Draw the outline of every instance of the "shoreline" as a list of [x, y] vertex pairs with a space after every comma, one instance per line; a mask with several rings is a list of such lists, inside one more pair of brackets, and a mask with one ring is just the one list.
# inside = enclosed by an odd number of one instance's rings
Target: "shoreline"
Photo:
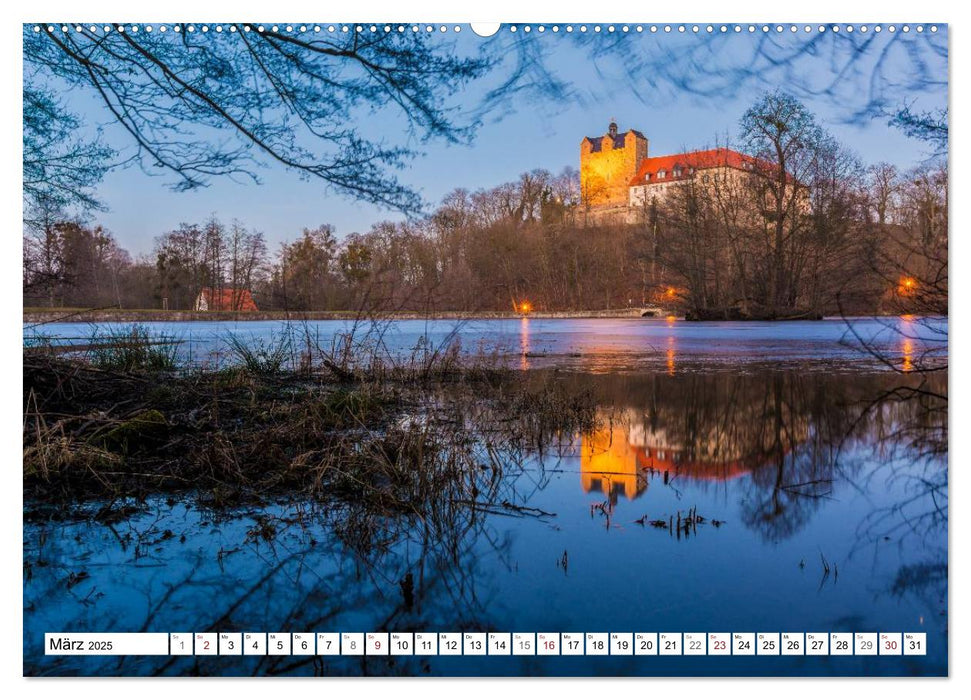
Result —
[[[629, 319], [662, 320], [666, 319], [687, 320], [684, 315], [654, 308], [634, 307], [620, 309], [557, 311], [533, 311], [526, 315], [510, 311], [446, 311], [428, 312], [408, 311], [367, 313], [351, 311], [319, 311], [303, 312], [267, 311], [243, 312], [221, 311], [207, 312], [178, 310], [168, 311], [148, 309], [47, 309], [29, 308], [23, 310], [23, 323], [27, 325], [42, 325], [52, 323], [130, 323], [153, 322], [212, 322], [304, 321], [405, 320], [508, 320], [524, 318], [549, 319]], [[833, 319], [839, 316], [812, 317], [801, 316], [768, 318], [690, 319], [692, 323], [733, 321], [738, 322], [777, 322]], [[896, 314], [875, 313], [871, 314], [855, 314], [845, 318], [894, 318]]]
[[[387, 320], [474, 320], [533, 318], [546, 319], [623, 318], [643, 318], [645, 309], [640, 307], [619, 309], [544, 312], [535, 310], [527, 315], [510, 311], [446, 311], [428, 312], [408, 311], [367, 313], [354, 311], [257, 311], [253, 312], [215, 311], [211, 312], [193, 311], [134, 310], [114, 309], [41, 309], [32, 308], [23, 310], [23, 324], [42, 324], [60, 322], [115, 322], [132, 323], [136, 322], [263, 321]], [[667, 313], [655, 313], [651, 318], [664, 318]]]

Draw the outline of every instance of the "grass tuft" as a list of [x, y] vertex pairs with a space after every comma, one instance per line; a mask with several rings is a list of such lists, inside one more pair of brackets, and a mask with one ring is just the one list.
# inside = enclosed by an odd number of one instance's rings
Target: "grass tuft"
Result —
[[146, 327], [138, 324], [104, 330], [98, 329], [90, 336], [85, 352], [88, 360], [99, 369], [124, 372], [141, 371], [159, 372], [176, 370], [178, 363], [179, 340], [168, 336], [151, 336]]

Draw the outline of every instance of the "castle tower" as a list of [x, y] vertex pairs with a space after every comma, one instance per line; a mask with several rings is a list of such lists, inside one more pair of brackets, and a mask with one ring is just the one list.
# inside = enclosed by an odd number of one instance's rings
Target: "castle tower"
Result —
[[648, 140], [641, 132], [632, 129], [623, 133], [618, 133], [618, 124], [612, 120], [605, 135], [597, 137], [585, 137], [580, 144], [581, 204], [586, 207], [600, 208], [627, 207], [629, 200], [629, 183], [636, 174], [641, 161], [648, 157]]

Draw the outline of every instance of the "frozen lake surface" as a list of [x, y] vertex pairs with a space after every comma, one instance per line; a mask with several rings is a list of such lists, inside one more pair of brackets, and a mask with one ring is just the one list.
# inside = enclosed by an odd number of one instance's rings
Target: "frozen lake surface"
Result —
[[[922, 319], [905, 317], [815, 320], [811, 321], [694, 323], [671, 319], [563, 319], [451, 320], [364, 322], [341, 321], [151, 322], [140, 325], [153, 337], [179, 341], [179, 353], [184, 361], [199, 365], [216, 365], [232, 361], [231, 338], [252, 346], [270, 346], [287, 337], [296, 358], [304, 347], [332, 353], [346, 343], [363, 353], [375, 352], [403, 361], [415, 354], [453, 347], [462, 354], [492, 357], [525, 369], [553, 366], [595, 372], [677, 371], [681, 369], [729, 368], [741, 365], [796, 366], [837, 370], [847, 366], [889, 369], [889, 364], [906, 372], [921, 364], [946, 362], [947, 319]], [[47, 338], [59, 343], [85, 344], [94, 337], [123, 332], [131, 324], [52, 323], [34, 327], [25, 325], [24, 338], [26, 345]]]

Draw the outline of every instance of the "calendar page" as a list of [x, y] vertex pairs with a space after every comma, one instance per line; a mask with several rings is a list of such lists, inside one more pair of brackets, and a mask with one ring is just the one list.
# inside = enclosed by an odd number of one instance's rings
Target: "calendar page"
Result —
[[20, 26], [23, 48], [23, 676], [939, 677], [948, 675], [948, 26], [943, 23], [654, 23], [643, 4], [623, 23], [328, 22], [324, 6], [273, 22], [29, 22]]

